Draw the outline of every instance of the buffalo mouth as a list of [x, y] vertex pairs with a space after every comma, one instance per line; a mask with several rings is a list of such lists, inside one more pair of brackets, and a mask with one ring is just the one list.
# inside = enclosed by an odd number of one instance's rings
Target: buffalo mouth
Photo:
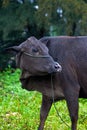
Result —
[[48, 72], [48, 74], [61, 72], [62, 70], [62, 66], [57, 62], [52, 63], [54, 64], [49, 64], [49, 66], [47, 66]]

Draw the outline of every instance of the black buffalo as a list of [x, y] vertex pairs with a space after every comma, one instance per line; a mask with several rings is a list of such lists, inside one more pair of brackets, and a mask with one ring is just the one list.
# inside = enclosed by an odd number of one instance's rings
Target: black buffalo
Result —
[[[21, 44], [21, 45], [17, 47], [9, 48], [18, 52], [17, 57], [16, 55], [17, 66], [22, 70], [22, 74], [21, 75], [20, 80], [22, 84], [22, 87], [30, 91], [32, 90], [36, 90], [42, 93], [42, 103], [40, 115], [40, 124], [38, 130], [43, 130], [45, 121], [47, 117], [49, 111], [52, 105], [53, 101], [51, 81], [51, 74], [53, 75], [52, 77], [54, 89], [53, 91], [54, 93], [54, 101], [59, 101], [57, 100], [65, 99], [67, 103], [68, 109], [70, 114], [71, 122], [72, 123], [71, 128], [72, 130], [76, 130], [77, 129], [78, 111], [79, 106], [78, 102], [78, 98], [87, 98], [87, 71], [87, 37], [85, 36], [79, 37], [81, 36], [76, 37], [61, 36], [57, 37], [45, 37], [40, 39], [39, 42], [39, 47], [37, 47], [36, 42], [37, 41], [34, 37], [33, 40], [34, 52], [30, 51], [32, 47], [32, 43], [28, 43], [30, 42], [28, 40]], [[48, 55], [49, 58], [44, 57]], [[40, 47], [42, 49], [37, 49]], [[32, 54], [31, 55], [31, 56], [28, 55]], [[35, 56], [37, 56], [36, 57], [32, 57]], [[34, 64], [33, 65], [33, 66], [30, 65]]]

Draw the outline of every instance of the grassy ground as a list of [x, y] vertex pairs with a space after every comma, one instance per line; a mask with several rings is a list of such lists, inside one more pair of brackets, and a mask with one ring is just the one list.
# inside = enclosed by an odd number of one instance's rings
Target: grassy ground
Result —
[[[18, 70], [16, 70], [13, 74], [9, 69], [2, 73], [0, 73], [0, 130], [37, 130], [37, 129], [39, 122], [39, 117], [41, 101], [41, 94], [37, 92], [29, 92], [25, 90], [22, 89], [19, 80], [20, 71]], [[58, 118], [55, 110], [53, 105], [45, 124], [45, 130], [70, 130], [61, 120], [59, 117]], [[80, 99], [80, 103], [79, 117], [78, 126], [78, 130], [87, 130], [87, 100]], [[57, 102], [56, 105], [61, 116], [64, 121], [70, 126], [70, 120], [68, 112], [65, 101], [59, 101], [61, 102]]]

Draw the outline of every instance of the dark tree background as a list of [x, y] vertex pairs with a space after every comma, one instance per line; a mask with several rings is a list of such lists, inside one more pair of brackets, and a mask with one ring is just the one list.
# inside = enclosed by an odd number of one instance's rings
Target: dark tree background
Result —
[[4, 49], [10, 46], [17, 45], [18, 45], [28, 37], [32, 36], [32, 35], [36, 37], [37, 38], [47, 35], [87, 35], [87, 0], [0, 0], [0, 70], [8, 66], [9, 62], [10, 64], [12, 59], [13, 61], [13, 58], [11, 58], [11, 61], [8, 57], [10, 56], [7, 54], [5, 54]]

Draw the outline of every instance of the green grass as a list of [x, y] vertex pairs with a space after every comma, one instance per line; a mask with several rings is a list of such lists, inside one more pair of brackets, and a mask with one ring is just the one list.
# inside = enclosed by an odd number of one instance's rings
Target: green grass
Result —
[[[39, 122], [39, 118], [41, 102], [41, 94], [37, 92], [29, 92], [21, 88], [21, 85], [19, 81], [20, 71], [18, 70], [14, 71], [16, 72], [11, 72], [13, 71], [9, 69], [0, 74], [0, 130], [37, 130], [37, 129]], [[70, 130], [61, 120], [57, 115], [55, 110], [53, 105], [45, 124], [45, 130]], [[87, 130], [87, 100], [80, 99], [79, 119], [78, 124], [78, 130]], [[70, 126], [70, 120], [67, 108], [66, 103], [65, 101], [60, 101], [56, 103], [57, 108], [63, 120]]]

